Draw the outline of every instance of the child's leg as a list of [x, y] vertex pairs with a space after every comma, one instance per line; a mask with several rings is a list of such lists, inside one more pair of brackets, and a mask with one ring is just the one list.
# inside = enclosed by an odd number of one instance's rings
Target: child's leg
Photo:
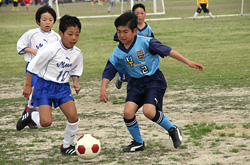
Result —
[[143, 112], [146, 117], [154, 122], [155, 122], [161, 126], [166, 130], [169, 131], [171, 127], [176, 128], [168, 119], [161, 111], [157, 110], [155, 110], [155, 105], [151, 104], [144, 104], [143, 107]]
[[38, 128], [45, 127], [49, 127], [52, 123], [52, 113], [51, 106], [49, 105], [40, 105], [39, 108], [39, 113], [38, 111], [32, 112], [31, 117], [32, 120], [37, 124]]
[[209, 18], [214, 18], [211, 12], [208, 12], [208, 15], [211, 17]]
[[78, 126], [79, 120], [77, 115], [77, 111], [73, 100], [68, 100], [70, 101], [65, 102], [59, 106], [62, 111], [66, 117], [68, 121], [67, 124], [65, 131], [63, 143], [63, 148], [68, 148], [73, 142], [75, 138], [76, 134], [78, 130]]
[[139, 127], [139, 125], [136, 119], [135, 114], [138, 107], [138, 105], [132, 102], [126, 102], [124, 110], [124, 121], [126, 125], [128, 130], [135, 141], [142, 144], [143, 142], [140, 132]]

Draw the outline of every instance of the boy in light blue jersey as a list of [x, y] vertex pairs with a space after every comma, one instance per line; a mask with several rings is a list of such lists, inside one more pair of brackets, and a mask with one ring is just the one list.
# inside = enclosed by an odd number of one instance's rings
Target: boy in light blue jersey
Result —
[[[144, 5], [140, 3], [133, 5], [132, 11], [136, 14], [138, 19], [137, 30], [137, 35], [148, 37], [154, 37], [151, 27], [145, 22], [144, 21], [146, 17], [146, 9]], [[123, 74], [119, 72], [119, 74], [116, 81], [115, 86], [116, 84], [117, 89], [120, 89], [122, 87], [122, 83], [124, 82], [128, 82], [128, 81], [130, 77], [128, 74]], [[116, 33], [114, 37], [115, 42], [116, 41], [119, 41]]]
[[139, 36], [137, 35], [137, 16], [132, 12], [127, 12], [119, 16], [115, 21], [115, 25], [117, 30], [117, 34], [120, 42], [113, 52], [109, 59], [103, 72], [100, 94], [100, 101], [108, 102], [108, 94], [106, 90], [108, 84], [114, 77], [117, 72], [126, 73], [131, 76], [127, 86], [127, 96], [124, 111], [124, 121], [133, 139], [132, 143], [124, 148], [123, 149], [124, 152], [131, 152], [144, 150], [145, 144], [141, 136], [138, 123], [136, 119], [135, 113], [142, 107], [143, 114], [149, 119], [163, 127], [168, 132], [172, 139], [174, 147], [177, 148], [182, 144], [182, 134], [180, 128], [172, 124], [163, 113], [162, 110], [163, 97], [167, 86], [164, 76], [159, 69], [159, 65], [160, 61], [159, 56], [163, 57], [169, 56], [182, 62], [195, 69], [203, 70], [203, 66], [197, 63], [190, 61], [174, 50], [170, 47], [161, 44], [161, 42], [154, 38]]

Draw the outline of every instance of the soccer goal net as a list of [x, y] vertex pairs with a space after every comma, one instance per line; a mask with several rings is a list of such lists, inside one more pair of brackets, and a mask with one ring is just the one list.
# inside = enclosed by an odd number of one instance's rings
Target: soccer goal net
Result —
[[128, 0], [116, 0], [115, 6], [113, 7], [115, 11], [109, 11], [110, 5], [110, 0], [69, 0], [71, 1], [54, 0], [54, 4], [56, 8], [57, 14], [59, 18], [63, 15], [65, 14], [69, 14], [77, 16], [79, 18], [95, 18], [112, 17], [116, 17], [128, 10], [131, 10], [134, 4], [137, 3], [143, 3], [145, 6], [147, 13], [147, 15], [164, 15], [165, 13], [165, 5], [164, 0], [154, 0], [136, 1], [136, 2]]
[[[196, 0], [139, 0], [135, 1], [127, 0], [116, 0], [114, 12], [108, 12], [108, 8], [110, 7], [110, 0], [55, 0], [52, 5], [57, 12], [58, 18], [66, 14], [77, 16], [79, 18], [93, 18], [116, 17], [127, 10], [131, 10], [132, 6], [137, 3], [141, 3], [145, 5], [147, 15], [147, 19], [168, 18], [192, 18], [197, 9]], [[244, 15], [250, 15], [250, 0], [209, 0], [209, 9], [215, 17], [227, 16]], [[203, 13], [203, 10], [197, 17], [208, 17], [207, 13]]]

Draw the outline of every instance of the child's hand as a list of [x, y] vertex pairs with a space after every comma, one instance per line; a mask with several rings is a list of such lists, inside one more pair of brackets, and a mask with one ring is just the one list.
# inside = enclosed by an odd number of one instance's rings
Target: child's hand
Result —
[[191, 61], [188, 65], [193, 68], [200, 69], [198, 70], [203, 71], [204, 69], [205, 68], [201, 65], [197, 63], [192, 62]]
[[34, 56], [35, 54], [36, 56], [38, 49], [34, 49], [33, 52]]
[[73, 85], [76, 93], [77, 94], [80, 92], [81, 88], [79, 84], [75, 84]]
[[107, 94], [106, 90], [101, 90], [100, 93], [100, 101], [104, 102], [105, 103], [109, 102], [108, 101], [108, 92]]
[[29, 101], [29, 97], [32, 91], [32, 87], [30, 86], [25, 86], [23, 92], [23, 96], [26, 97]]

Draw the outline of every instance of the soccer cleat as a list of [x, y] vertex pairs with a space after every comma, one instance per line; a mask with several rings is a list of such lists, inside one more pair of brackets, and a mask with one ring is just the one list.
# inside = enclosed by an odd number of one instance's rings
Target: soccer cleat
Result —
[[182, 141], [182, 134], [180, 128], [179, 129], [176, 125], [176, 128], [172, 127], [171, 127], [169, 131], [168, 131], [170, 136], [172, 139], [174, 147], [177, 148], [181, 145]]
[[32, 122], [31, 117], [31, 113], [34, 111], [38, 111], [34, 108], [31, 109], [23, 115], [22, 116], [18, 121], [16, 125], [16, 129], [18, 130], [21, 130], [30, 123]]
[[124, 148], [123, 149], [124, 152], [130, 152], [141, 151], [145, 149], [145, 145], [144, 141], [143, 144], [139, 143], [134, 140], [133, 140], [130, 145], [129, 145]]
[[23, 115], [31, 109], [28, 107], [28, 103], [27, 105], [26, 103], [25, 108], [22, 115]]
[[[29, 123], [28, 126], [30, 129], [37, 129], [38, 128], [36, 123], [34, 123], [33, 121]], [[25, 108], [22, 115], [23, 115], [28, 112], [31, 108], [28, 107], [26, 103]], [[36, 109], [36, 110], [38, 109], [34, 108], [32, 109]]]
[[119, 76], [118, 76], [115, 84], [117, 89], [121, 89], [122, 85], [122, 83], [119, 79]]
[[60, 151], [62, 155], [77, 155], [75, 148], [76, 147], [71, 145], [67, 148], [63, 148], [63, 145], [61, 145]]

